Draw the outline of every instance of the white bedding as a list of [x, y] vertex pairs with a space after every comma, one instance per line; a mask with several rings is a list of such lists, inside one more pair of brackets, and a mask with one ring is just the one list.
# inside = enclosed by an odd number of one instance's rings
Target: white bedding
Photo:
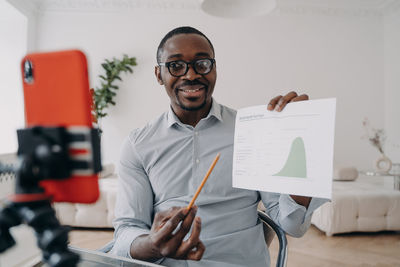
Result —
[[312, 219], [313, 224], [329, 236], [337, 233], [356, 232], [371, 232], [389, 230], [400, 231], [400, 191], [396, 191], [391, 188], [387, 178], [379, 177], [371, 177], [361, 176], [355, 181], [333, 181], [333, 187], [332, 202], [326, 203], [314, 212]]

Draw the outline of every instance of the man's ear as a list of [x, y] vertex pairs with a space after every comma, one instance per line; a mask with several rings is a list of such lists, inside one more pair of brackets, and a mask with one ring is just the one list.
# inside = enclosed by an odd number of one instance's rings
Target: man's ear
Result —
[[164, 83], [162, 79], [161, 73], [161, 69], [160, 66], [155, 66], [155, 75], [159, 84], [162, 85], [164, 85]]

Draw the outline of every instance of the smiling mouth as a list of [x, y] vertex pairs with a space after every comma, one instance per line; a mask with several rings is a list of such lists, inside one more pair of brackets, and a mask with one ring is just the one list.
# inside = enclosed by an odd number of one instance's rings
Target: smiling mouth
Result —
[[176, 88], [175, 92], [178, 103], [181, 108], [188, 111], [193, 111], [198, 110], [202, 108], [206, 105], [207, 101], [207, 96], [208, 88], [206, 85], [202, 84], [196, 84], [192, 85], [186, 85], [179, 87], [181, 88]]
[[203, 84], [197, 83], [195, 84], [186, 84], [178, 87], [177, 90], [179, 92], [183, 93], [184, 95], [191, 96], [199, 96], [200, 93], [206, 89], [206, 86]]
[[184, 89], [186, 90], [182, 89], [178, 89], [181, 91], [188, 93], [192, 93], [197, 92], [204, 88], [205, 87], [200, 87], [202, 88], [192, 89]]

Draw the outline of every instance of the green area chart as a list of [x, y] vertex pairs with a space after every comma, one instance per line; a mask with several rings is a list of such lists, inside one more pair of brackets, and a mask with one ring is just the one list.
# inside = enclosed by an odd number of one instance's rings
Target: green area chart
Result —
[[304, 143], [302, 137], [298, 137], [292, 142], [288, 158], [283, 168], [277, 173], [271, 176], [283, 176], [288, 177], [307, 178], [306, 156]]

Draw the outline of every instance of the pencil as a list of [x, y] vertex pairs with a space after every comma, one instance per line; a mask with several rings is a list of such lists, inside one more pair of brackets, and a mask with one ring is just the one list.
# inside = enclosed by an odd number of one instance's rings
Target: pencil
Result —
[[192, 207], [195, 201], [202, 189], [207, 180], [213, 169], [220, 157], [220, 153], [218, 153], [216, 157], [212, 163], [210, 167], [202, 181], [195, 194], [192, 199], [187, 208], [187, 210], [190, 210]]

